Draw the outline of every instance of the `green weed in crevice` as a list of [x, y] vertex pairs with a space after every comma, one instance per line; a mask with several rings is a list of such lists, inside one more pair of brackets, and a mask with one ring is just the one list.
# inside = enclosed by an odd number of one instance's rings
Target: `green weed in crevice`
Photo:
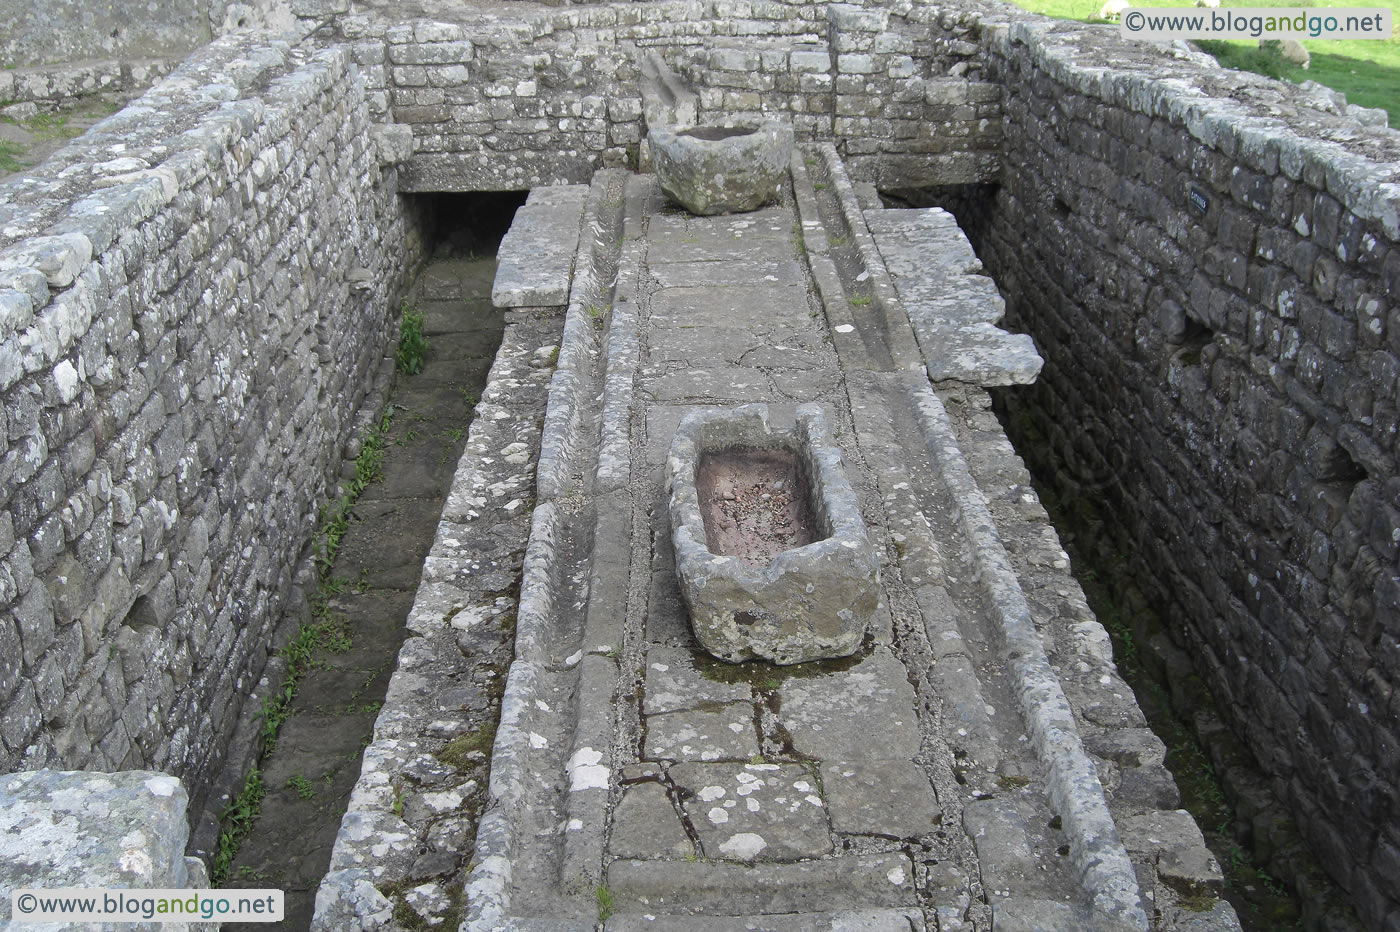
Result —
[[424, 368], [429, 342], [424, 332], [424, 314], [404, 304], [402, 315], [400, 335], [396, 356], [398, 372], [407, 375], [416, 375]]
[[218, 888], [229, 878], [231, 866], [243, 838], [247, 836], [256, 820], [265, 791], [260, 770], [255, 769], [249, 773], [239, 794], [230, 801], [221, 815], [222, 828], [211, 867], [210, 879], [212, 888]]
[[[318, 573], [318, 592], [311, 602], [310, 619], [302, 624], [293, 638], [278, 652], [285, 662], [285, 674], [277, 691], [262, 698], [260, 760], [275, 752], [280, 726], [289, 718], [300, 682], [315, 665], [317, 650], [343, 654], [351, 648], [351, 638], [342, 619], [331, 614], [328, 598], [345, 590], [348, 581], [333, 576], [333, 569], [340, 542], [347, 529], [350, 511], [364, 488], [381, 477], [387, 435], [392, 425], [393, 406], [388, 404], [366, 432], [355, 465], [355, 475], [345, 493], [322, 508], [321, 527], [312, 546]], [[251, 771], [242, 790], [223, 812], [219, 845], [210, 871], [215, 887], [229, 876], [229, 869], [241, 843], [257, 818], [264, 792], [260, 770]]]
[[609, 887], [601, 884], [594, 893], [598, 908], [598, 920], [605, 923], [615, 912], [615, 896]]

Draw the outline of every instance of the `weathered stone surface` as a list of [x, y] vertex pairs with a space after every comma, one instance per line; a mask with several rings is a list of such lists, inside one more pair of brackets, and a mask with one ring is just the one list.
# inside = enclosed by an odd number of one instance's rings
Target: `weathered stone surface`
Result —
[[685, 831], [664, 787], [657, 782], [645, 782], [628, 787], [614, 813], [609, 849], [613, 856], [643, 858], [685, 858], [695, 855], [694, 846]]
[[621, 906], [632, 912], [667, 912], [757, 916], [798, 912], [913, 905], [916, 901], [913, 866], [906, 854], [849, 855], [821, 860], [750, 865], [723, 861], [686, 863], [619, 859], [609, 866], [606, 880]]
[[1200, 829], [1186, 810], [1152, 812], [1124, 820], [1121, 829], [1124, 844], [1130, 852], [1147, 855], [1155, 859], [1158, 871], [1164, 882], [1181, 893], [1194, 896], [1205, 894], [1220, 895], [1224, 880], [1220, 865], [1207, 847]]
[[693, 213], [701, 216], [753, 211], [773, 198], [790, 161], [794, 132], [789, 124], [770, 119], [756, 127], [737, 128], [699, 127], [683, 130], [653, 127], [648, 135], [655, 168], [663, 190]]
[[511, 225], [497, 252], [497, 274], [492, 290], [492, 301], [499, 307], [556, 306], [567, 304], [576, 248], [579, 242], [579, 222], [588, 188], [584, 184], [534, 188], [524, 206], [518, 209]]
[[[188, 831], [186, 808], [188, 798], [179, 780], [166, 774], [147, 771], [99, 773], [40, 770], [13, 774], [0, 778], [0, 888], [8, 893], [19, 888], [116, 887], [139, 889], [183, 889], [209, 886], [201, 862], [193, 861], [194, 870], [184, 855]], [[136, 929], [213, 929], [213, 924], [179, 924], [137, 923], [124, 927]]]
[[818, 780], [808, 767], [790, 764], [687, 764], [674, 765], [669, 773], [681, 792], [682, 805], [699, 838], [706, 858], [745, 861], [790, 861], [824, 856], [833, 849]]
[[824, 762], [821, 766], [822, 784], [833, 831], [901, 838], [930, 834], [941, 824], [942, 814], [927, 776], [921, 767], [913, 762], [892, 760], [869, 763], [863, 760]]
[[749, 759], [760, 751], [753, 725], [751, 704], [733, 703], [717, 710], [672, 712], [667, 714], [646, 716], [645, 754], [648, 759], [693, 760], [708, 761]]
[[937, 208], [919, 210], [873, 210], [866, 212], [866, 220], [917, 336], [931, 380], [955, 379], [981, 385], [1027, 384], [1034, 381], [1044, 363], [1028, 335], [1008, 333], [995, 326], [1006, 309], [993, 281], [979, 274], [982, 266], [952, 214]]
[[901, 663], [885, 648], [878, 648], [849, 670], [786, 680], [780, 688], [781, 706], [779, 717], [799, 753], [823, 760], [909, 760], [918, 753], [920, 739], [913, 688]]
[[650, 648], [647, 653], [647, 666], [643, 707], [648, 715], [707, 706], [715, 703], [748, 702], [752, 697], [752, 688], [745, 682], [726, 683], [706, 677], [698, 668], [692, 652], [658, 645]]
[[[695, 412], [680, 423], [668, 459], [671, 525], [682, 595], [690, 610], [693, 629], [702, 646], [716, 656], [734, 663], [758, 656], [782, 664], [849, 655], [857, 649], [878, 603], [878, 563], [865, 532], [859, 505], [842, 470], [839, 450], [829, 445], [823, 417], [815, 405], [798, 407], [796, 432], [786, 437], [769, 429], [766, 406], [751, 405], [728, 412]], [[702, 455], [735, 447], [749, 449], [784, 448], [796, 454], [813, 488], [814, 520], [828, 535], [811, 543], [782, 551], [763, 567], [748, 566], [736, 557], [710, 551], [695, 482]]]

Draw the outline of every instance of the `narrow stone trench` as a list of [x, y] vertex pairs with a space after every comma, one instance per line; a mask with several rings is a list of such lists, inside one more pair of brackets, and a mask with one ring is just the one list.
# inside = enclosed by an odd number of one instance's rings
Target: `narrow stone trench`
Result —
[[[1032, 409], [1017, 394], [1028, 389], [1016, 387], [993, 390], [994, 411], [1032, 477], [1034, 487], [1071, 559], [1072, 570], [1096, 616], [1111, 636], [1116, 663], [1153, 730], [1168, 748], [1165, 762], [1182, 794], [1181, 806], [1191, 812], [1225, 875], [1223, 895], [1234, 907], [1245, 932], [1298, 932], [1320, 928], [1357, 929], [1356, 919], [1300, 840], [1281, 806], [1262, 789], [1263, 774], [1227, 731], [1210, 695], [1180, 651], [1181, 664], [1170, 668], [1154, 663], [1147, 648], [1148, 632], [1166, 633], [1164, 623], [1134, 581], [1120, 542], [1105, 533], [1104, 502], [1074, 478], [1074, 471], [1057, 458]], [[939, 188], [914, 188], [880, 192], [889, 206], [941, 207], [953, 213], [980, 257], [997, 185], [952, 185]], [[1228, 765], [1238, 779], [1248, 771], [1260, 788], [1244, 801], [1223, 786], [1220, 776]], [[1307, 888], [1303, 895], [1269, 872], [1286, 860], [1286, 870], [1302, 878]], [[1262, 839], [1256, 829], [1265, 820], [1273, 837]], [[1203, 733], [1214, 739], [1212, 748], [1202, 746]]]
[[[1163, 671], [1151, 669], [1147, 646], [1138, 640], [1147, 629], [1165, 632], [1165, 625], [1133, 579], [1126, 557], [1106, 541], [1102, 503], [1089, 494], [1072, 492], [1075, 482], [1046, 452], [1050, 446], [1024, 408], [1008, 392], [995, 393], [997, 415], [1030, 469], [1037, 494], [1052, 520], [1092, 609], [1110, 635], [1116, 662], [1153, 730], [1167, 746], [1166, 764], [1182, 793], [1181, 806], [1192, 813], [1225, 874], [1224, 898], [1234, 906], [1244, 932], [1296, 932], [1319, 928], [1325, 907], [1317, 896], [1306, 902], [1269, 873], [1269, 867], [1250, 849], [1251, 821], [1222, 786], [1213, 756], [1199, 739], [1200, 723], [1215, 722], [1210, 731], [1219, 740], [1229, 740], [1211, 699], [1189, 665]], [[1328, 886], [1312, 856], [1300, 850], [1290, 855], [1297, 870], [1307, 870], [1322, 886]], [[1330, 928], [1357, 929], [1353, 916], [1336, 915]], [[1195, 697], [1192, 706], [1182, 702], [1186, 695]]]
[[[398, 370], [378, 425], [384, 426], [381, 461], [361, 455], [359, 468], [373, 468], [377, 478], [362, 492], [348, 516], [335, 559], [310, 607], [309, 625], [314, 631], [311, 659], [272, 749], [259, 764], [263, 793], [256, 822], [239, 847], [223, 887], [282, 888], [286, 893], [285, 920], [278, 928], [301, 930], [309, 928], [317, 889], [325, 870], [406, 630], [405, 623], [472, 417], [502, 334], [504, 315], [491, 305], [495, 249], [510, 218], [508, 213], [500, 230], [447, 238], [417, 278], [405, 305], [421, 314], [428, 347], [421, 372], [409, 376]], [[264, 929], [261, 925], [228, 924], [225, 929]]]

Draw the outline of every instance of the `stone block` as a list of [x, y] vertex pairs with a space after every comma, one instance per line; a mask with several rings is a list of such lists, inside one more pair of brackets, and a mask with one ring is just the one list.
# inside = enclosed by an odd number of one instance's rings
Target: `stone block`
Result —
[[652, 128], [647, 138], [662, 189], [693, 213], [703, 215], [752, 211], [772, 199], [787, 170], [793, 142], [793, 131], [790, 125], [770, 119], [755, 128], [700, 127], [679, 132], [663, 128]]
[[[766, 405], [745, 405], [733, 410], [700, 410], [681, 420], [666, 461], [672, 536], [681, 588], [697, 639], [706, 650], [729, 663], [759, 657], [781, 664], [848, 655], [858, 648], [878, 603], [878, 559], [866, 535], [858, 503], [844, 474], [839, 450], [831, 445], [819, 407], [800, 405], [796, 430], [790, 434], [771, 430]], [[734, 449], [768, 451], [793, 458], [796, 471], [791, 478], [765, 479], [750, 489], [742, 466], [733, 478], [716, 478], [711, 488], [702, 472], [708, 457]], [[778, 525], [789, 517], [769, 514], [762, 503], [776, 497], [792, 501], [797, 523], [811, 523], [781, 534]], [[721, 538], [732, 543], [713, 550]], [[749, 527], [748, 508], [756, 516]], [[795, 480], [799, 488], [782, 487]]]

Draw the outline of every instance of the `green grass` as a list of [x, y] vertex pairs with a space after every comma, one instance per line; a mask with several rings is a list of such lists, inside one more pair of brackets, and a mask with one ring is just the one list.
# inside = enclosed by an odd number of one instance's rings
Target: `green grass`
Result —
[[399, 343], [396, 356], [397, 366], [400, 372], [406, 375], [414, 375], [422, 371], [425, 364], [428, 342], [424, 332], [424, 314], [405, 305], [403, 311]]
[[[1392, 127], [1400, 127], [1400, 40], [1393, 36], [1386, 40], [1306, 40], [1301, 43], [1311, 55], [1310, 69], [1304, 69], [1280, 59], [1276, 53], [1259, 47], [1254, 40], [1202, 40], [1197, 43], [1225, 66], [1254, 72], [1297, 83], [1310, 79], [1344, 93], [1349, 103], [1386, 109]], [[1097, 15], [1103, 0], [1012, 0], [1024, 9], [1054, 17], [1098, 23]], [[1296, 0], [1224, 0], [1221, 7], [1297, 7]], [[1190, 7], [1190, 0], [1132, 0], [1134, 7]], [[1388, 7], [1393, 11], [1393, 23], [1400, 23], [1400, 1], [1381, 0], [1365, 6]], [[1306, 6], [1319, 8], [1356, 6], [1347, 0], [1316, 0]]]
[[222, 885], [228, 879], [233, 860], [243, 839], [250, 831], [257, 818], [264, 792], [261, 771], [256, 769], [250, 772], [240, 793], [232, 800], [222, 813], [222, 827], [217, 850], [214, 856], [210, 875], [211, 885], [216, 888]]
[[26, 148], [14, 142], [0, 140], [0, 171], [17, 172], [24, 168], [24, 163], [19, 161], [19, 157], [25, 154]]

